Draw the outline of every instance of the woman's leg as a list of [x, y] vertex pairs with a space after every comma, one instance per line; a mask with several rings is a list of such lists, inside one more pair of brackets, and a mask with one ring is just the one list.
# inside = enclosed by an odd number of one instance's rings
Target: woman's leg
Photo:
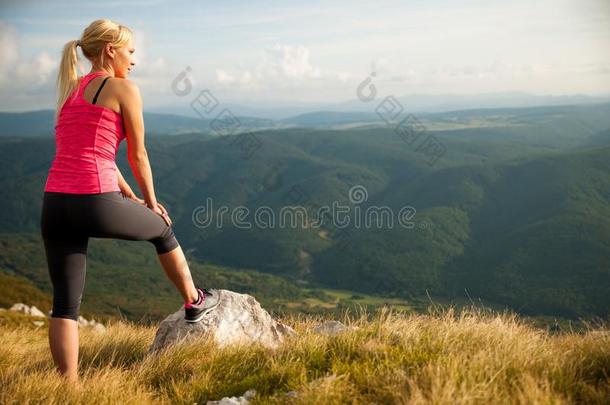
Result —
[[173, 232], [173, 228], [166, 223], [162, 217], [147, 207], [123, 196], [120, 192], [102, 193], [87, 202], [84, 215], [88, 218], [86, 234], [93, 237], [148, 241], [154, 245], [159, 261], [167, 276], [174, 284], [182, 296], [185, 303], [197, 300], [198, 293], [194, 284], [186, 258]]
[[43, 238], [50, 277], [53, 285], [53, 308], [49, 325], [48, 338], [53, 359], [57, 369], [62, 376], [66, 377], [69, 382], [78, 382], [78, 355], [79, 347], [78, 316], [84, 287], [86, 270], [86, 260], [88, 237], [75, 235], [69, 238], [55, 237], [47, 237]]
[[167, 276], [174, 284], [180, 292], [185, 302], [194, 302], [198, 297], [198, 293], [195, 288], [187, 262], [181, 246], [180, 246], [166, 253], [159, 254], [158, 257], [161, 264]]
[[51, 317], [49, 325], [48, 337], [52, 356], [58, 372], [65, 377], [67, 381], [73, 383], [78, 381], [78, 363], [79, 339], [78, 322], [71, 319]]

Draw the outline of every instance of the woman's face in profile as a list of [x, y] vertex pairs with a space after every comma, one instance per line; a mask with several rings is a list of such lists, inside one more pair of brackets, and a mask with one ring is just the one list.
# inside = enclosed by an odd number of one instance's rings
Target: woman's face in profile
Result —
[[113, 60], [113, 66], [115, 77], [126, 78], [129, 73], [131, 69], [135, 64], [135, 60], [132, 54], [135, 52], [135, 48], [133, 48], [133, 43], [131, 38], [126, 46], [114, 48], [115, 52], [115, 56]]

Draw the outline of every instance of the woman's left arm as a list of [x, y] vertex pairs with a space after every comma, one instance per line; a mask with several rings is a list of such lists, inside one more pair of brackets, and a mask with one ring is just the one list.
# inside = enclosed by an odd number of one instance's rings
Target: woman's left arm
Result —
[[118, 184], [122, 194], [126, 197], [129, 198], [133, 199], [141, 203], [145, 200], [139, 199], [125, 180], [115, 162], [116, 171], [117, 171]]

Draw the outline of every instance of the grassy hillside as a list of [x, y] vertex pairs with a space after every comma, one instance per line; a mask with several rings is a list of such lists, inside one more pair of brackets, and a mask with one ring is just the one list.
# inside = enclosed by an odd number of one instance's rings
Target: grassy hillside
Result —
[[460, 403], [467, 404], [490, 403], [571, 403], [604, 404], [610, 400], [610, 333], [601, 326], [593, 327], [583, 333], [552, 334], [528, 324], [510, 314], [483, 313], [473, 310], [458, 312], [450, 311], [424, 315], [405, 315], [384, 311], [373, 317], [366, 313], [346, 314], [338, 318], [353, 329], [338, 335], [329, 336], [312, 333], [310, 329], [325, 318], [303, 316], [279, 318], [300, 333], [274, 350], [255, 345], [238, 345], [220, 348], [212, 341], [203, 337], [167, 349], [155, 357], [147, 357], [146, 352], [153, 340], [156, 329], [123, 321], [111, 322], [104, 334], [80, 327], [79, 369], [80, 385], [66, 385], [55, 372], [48, 345], [45, 326], [37, 327], [28, 322], [0, 328], [0, 385], [0, 403], [43, 402], [47, 404], [93, 403], [129, 403], [190, 404], [242, 395], [249, 389], [257, 390], [251, 404], [274, 403]]

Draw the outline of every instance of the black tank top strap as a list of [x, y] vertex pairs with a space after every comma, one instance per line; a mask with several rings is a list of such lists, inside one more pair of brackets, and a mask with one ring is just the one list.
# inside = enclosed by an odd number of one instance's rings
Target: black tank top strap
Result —
[[99, 88], [98, 89], [92, 101], [92, 104], [95, 104], [98, 96], [103, 87], [108, 79], [111, 77], [109, 76], [107, 76], [103, 81]]

